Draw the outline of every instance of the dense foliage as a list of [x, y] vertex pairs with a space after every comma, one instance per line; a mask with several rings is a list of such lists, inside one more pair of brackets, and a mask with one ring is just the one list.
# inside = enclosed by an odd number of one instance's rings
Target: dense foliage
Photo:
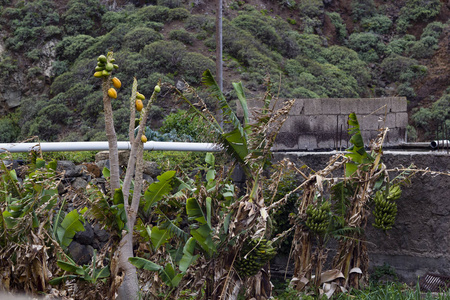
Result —
[[[20, 132], [9, 116], [2, 116], [3, 131], [0, 141], [5, 142], [23, 139], [31, 135], [37, 135], [43, 140], [104, 140], [102, 131], [104, 119], [98, 104], [98, 84], [93, 80], [91, 72], [98, 49], [113, 49], [121, 69], [118, 75], [125, 84], [137, 76], [143, 93], [148, 95], [159, 78], [172, 84], [184, 80], [196, 87], [200, 84], [201, 74], [206, 69], [214, 70], [215, 20], [213, 16], [201, 13], [201, 4], [195, 2], [189, 5], [184, 1], [152, 1], [151, 5], [135, 6], [131, 4], [113, 9], [96, 0], [70, 0], [64, 7], [53, 1], [39, 0], [35, 1], [3, 1], [0, 10], [4, 47], [0, 61], [0, 77], [5, 84], [16, 90], [22, 106], [15, 110], [20, 119]], [[417, 83], [428, 75], [426, 66], [439, 48], [442, 34], [449, 25], [436, 21], [443, 8], [440, 1], [409, 0], [398, 3], [369, 0], [359, 1], [353, 0], [348, 8], [351, 16], [320, 1], [278, 1], [275, 5], [280, 9], [280, 16], [274, 16], [272, 11], [247, 4], [243, 1], [233, 1], [229, 5], [223, 21], [224, 69], [232, 78], [240, 78], [251, 92], [263, 93], [262, 85], [267, 73], [281, 80], [273, 86], [278, 89], [280, 97], [314, 98], [323, 97], [367, 97], [396, 95], [405, 96], [411, 101], [416, 101]], [[152, 129], [156, 131], [174, 103], [167, 103], [153, 119]], [[113, 109], [127, 111], [126, 99], [118, 97]], [[122, 136], [126, 135], [126, 127], [117, 122], [117, 132]], [[438, 91], [433, 100], [439, 99], [443, 91]], [[230, 90], [230, 83], [226, 78], [225, 89]]]

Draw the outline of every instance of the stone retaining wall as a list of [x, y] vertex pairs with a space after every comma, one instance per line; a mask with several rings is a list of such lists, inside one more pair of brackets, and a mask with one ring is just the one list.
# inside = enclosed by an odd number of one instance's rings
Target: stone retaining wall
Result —
[[[423, 276], [428, 272], [450, 276], [450, 176], [443, 175], [437, 176], [430, 173], [423, 175], [417, 175], [412, 178], [411, 185], [403, 188], [402, 196], [398, 201], [398, 215], [394, 227], [386, 233], [371, 226], [374, 217], [370, 217], [366, 232], [368, 244], [370, 264], [371, 268], [381, 266], [385, 263], [395, 268], [400, 280], [409, 284], [415, 284], [419, 276]], [[408, 166], [413, 163], [419, 168], [428, 168], [435, 171], [450, 172], [450, 155], [445, 152], [384, 152], [383, 161], [389, 168]], [[328, 153], [275, 153], [275, 160], [280, 160], [287, 157], [299, 166], [306, 165], [317, 171], [325, 167], [332, 154]], [[335, 255], [331, 248], [330, 256]], [[284, 264], [281, 270], [286, 269]]]
[[[395, 146], [406, 142], [406, 128], [408, 124], [407, 103], [406, 98], [393, 97], [391, 98], [374, 98], [352, 99], [335, 98], [313, 99], [297, 99], [291, 110], [288, 118], [278, 134], [273, 150], [286, 151], [294, 151], [326, 149], [333, 150], [347, 148], [349, 137], [347, 133], [348, 127], [347, 123], [348, 115], [352, 112], [356, 112], [365, 144], [376, 137], [380, 127], [388, 127], [390, 130], [384, 146]], [[249, 111], [262, 106], [262, 101], [254, 100], [248, 100]], [[242, 111], [238, 104], [238, 115], [242, 115]], [[276, 107], [281, 107], [282, 101]]]

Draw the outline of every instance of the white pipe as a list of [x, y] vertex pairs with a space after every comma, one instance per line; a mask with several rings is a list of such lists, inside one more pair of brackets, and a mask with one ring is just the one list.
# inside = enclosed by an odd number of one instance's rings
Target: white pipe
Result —
[[[0, 153], [5, 151], [14, 152], [28, 152], [32, 150], [39, 151], [39, 146], [42, 152], [82, 151], [104, 151], [109, 150], [108, 142], [43, 142], [41, 143], [19, 143], [15, 144], [9, 143], [0, 143]], [[212, 143], [199, 143], [177, 142], [165, 142], [149, 141], [144, 144], [144, 150], [153, 151], [182, 151], [205, 152], [218, 152], [222, 150], [220, 146]], [[130, 142], [117, 142], [118, 150], [131, 150], [131, 146]]]
[[432, 149], [443, 148], [448, 148], [450, 145], [450, 141], [448, 140], [435, 140], [431, 142], [430, 145]]

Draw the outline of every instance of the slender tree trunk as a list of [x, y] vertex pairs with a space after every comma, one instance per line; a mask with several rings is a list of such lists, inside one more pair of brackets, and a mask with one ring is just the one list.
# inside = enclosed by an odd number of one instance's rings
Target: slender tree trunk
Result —
[[115, 190], [120, 188], [119, 173], [119, 164], [117, 142], [117, 136], [114, 127], [112, 108], [111, 103], [111, 99], [108, 95], [108, 90], [111, 86], [109, 77], [105, 80], [103, 80], [102, 88], [103, 90], [103, 99], [105, 119], [105, 129], [109, 147], [110, 174], [111, 195], [113, 195]]
[[120, 269], [125, 273], [124, 280], [118, 290], [118, 299], [122, 300], [135, 299], [139, 299], [139, 288], [136, 267], [129, 263], [128, 258], [134, 256], [133, 251], [133, 230], [139, 205], [142, 188], [143, 174], [143, 144], [141, 143], [138, 147], [136, 158], [136, 168], [134, 190], [132, 202], [127, 211], [128, 222], [127, 223], [129, 230], [122, 239], [121, 244], [119, 258]]
[[[136, 267], [127, 260], [134, 256], [133, 249], [133, 230], [140, 202], [143, 176], [143, 145], [141, 138], [152, 102], [156, 99], [158, 93], [153, 93], [146, 107], [142, 112], [142, 118], [137, 135], [132, 144], [132, 147], [123, 184], [122, 190], [124, 198], [124, 207], [127, 213], [127, 222], [128, 232], [123, 235], [119, 248], [119, 270], [123, 272], [125, 276], [121, 285], [118, 289], [118, 300], [138, 299], [139, 295], [139, 288]], [[135, 173], [135, 182], [132, 202], [130, 206], [129, 202], [130, 188], [133, 175]], [[132, 98], [136, 96], [136, 86], [134, 83], [133, 87]]]

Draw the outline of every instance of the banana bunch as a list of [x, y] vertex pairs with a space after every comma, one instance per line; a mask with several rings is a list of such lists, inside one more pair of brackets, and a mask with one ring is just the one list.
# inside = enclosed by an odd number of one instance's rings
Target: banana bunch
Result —
[[305, 223], [308, 228], [315, 233], [319, 235], [324, 235], [328, 227], [329, 227], [330, 221], [331, 203], [327, 201], [321, 204], [319, 208], [315, 206], [310, 204], [307, 208], [306, 212], [308, 216]]
[[248, 239], [245, 244], [241, 250], [240, 255], [235, 264], [235, 268], [240, 276], [245, 277], [249, 277], [257, 274], [260, 269], [270, 260], [276, 255], [276, 251], [273, 247], [270, 241], [268, 241], [265, 239]]
[[375, 219], [373, 226], [380, 229], [387, 230], [391, 229], [394, 224], [397, 213], [397, 205], [394, 201], [400, 198], [401, 194], [401, 190], [398, 185], [394, 185], [389, 188], [388, 196], [385, 199], [385, 193], [381, 191], [377, 192], [374, 197], [375, 207], [374, 215]]

